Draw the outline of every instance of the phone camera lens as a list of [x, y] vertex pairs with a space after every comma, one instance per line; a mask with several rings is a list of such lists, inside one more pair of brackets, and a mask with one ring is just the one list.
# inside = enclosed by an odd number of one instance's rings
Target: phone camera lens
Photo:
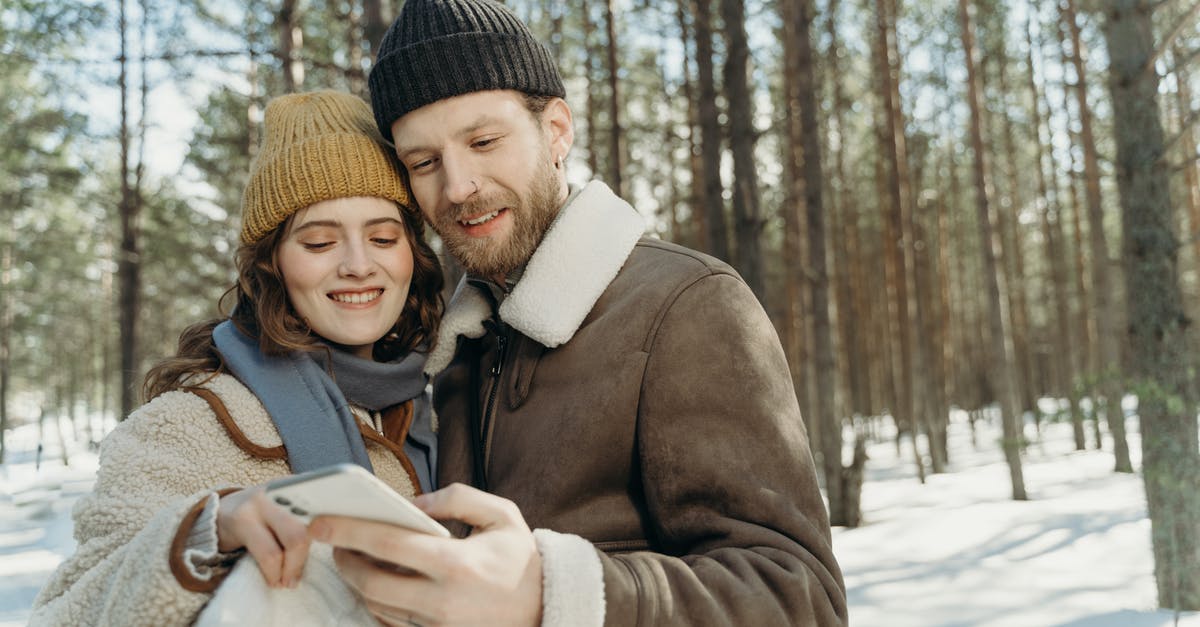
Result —
[[282, 506], [291, 506], [291, 501], [283, 496], [274, 497], [275, 502]]
[[292, 507], [291, 510], [292, 513], [298, 516], [307, 516], [309, 512], [299, 507]]

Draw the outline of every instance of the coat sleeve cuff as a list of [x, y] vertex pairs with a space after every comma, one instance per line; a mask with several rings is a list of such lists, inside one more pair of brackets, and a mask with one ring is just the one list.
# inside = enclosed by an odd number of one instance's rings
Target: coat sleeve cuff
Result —
[[603, 571], [597, 549], [588, 541], [576, 535], [558, 533], [547, 529], [538, 529], [532, 532], [542, 560], [543, 580], [543, 613], [541, 627], [577, 626], [582, 627], [602, 627], [605, 616], [605, 601]]
[[222, 490], [208, 495], [194, 506], [182, 520], [171, 547], [170, 566], [175, 577], [185, 589], [202, 592], [211, 592], [227, 574], [230, 567], [245, 551], [241, 550], [230, 553], [219, 552], [216, 523], [220, 496], [234, 490]]

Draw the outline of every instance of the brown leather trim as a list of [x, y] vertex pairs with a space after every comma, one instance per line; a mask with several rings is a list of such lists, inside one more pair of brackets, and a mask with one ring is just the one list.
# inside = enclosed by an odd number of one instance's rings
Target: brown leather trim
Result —
[[[170, 546], [168, 559], [170, 570], [181, 587], [191, 592], [210, 593], [214, 591], [227, 576], [228, 572], [215, 573], [207, 580], [201, 580], [193, 576], [186, 564], [183, 555], [187, 542], [187, 538], [203, 510], [208, 497], [206, 496], [199, 501], [185, 514], [178, 528]], [[234, 492], [241, 488], [228, 488], [217, 491], [218, 497]]]
[[231, 439], [237, 446], [247, 453], [258, 458], [271, 459], [287, 459], [287, 452], [283, 445], [271, 447], [264, 447], [254, 443], [242, 432], [218, 395], [206, 388], [194, 387], [186, 387], [182, 389], [205, 399]]
[[384, 410], [381, 420], [386, 436], [369, 427], [361, 420], [357, 421], [360, 432], [364, 438], [383, 446], [395, 456], [409, 476], [415, 495], [421, 495], [422, 491], [417, 473], [411, 461], [403, 449], [403, 444], [414, 416], [412, 400], [393, 406]]
[[381, 414], [381, 423], [383, 435], [389, 440], [402, 446], [412, 425], [414, 418], [413, 401], [411, 400], [384, 409]]

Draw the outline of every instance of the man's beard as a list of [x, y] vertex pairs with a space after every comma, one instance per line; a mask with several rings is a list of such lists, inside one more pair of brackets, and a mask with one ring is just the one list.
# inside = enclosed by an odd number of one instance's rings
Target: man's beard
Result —
[[[477, 196], [441, 215], [433, 226], [443, 241], [448, 251], [456, 257], [469, 274], [490, 278], [507, 275], [528, 261], [559, 211], [559, 181], [554, 166], [546, 162], [535, 175], [527, 195], [523, 198], [510, 189], [500, 189], [488, 196]], [[458, 220], [470, 218], [499, 207], [507, 207], [512, 226], [506, 240], [498, 241], [490, 237], [473, 238], [463, 233]]]

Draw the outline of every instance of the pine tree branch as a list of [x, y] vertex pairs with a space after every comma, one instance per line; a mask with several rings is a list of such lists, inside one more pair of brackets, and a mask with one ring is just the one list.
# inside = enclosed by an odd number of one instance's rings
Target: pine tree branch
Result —
[[176, 52], [165, 52], [160, 54], [132, 56], [123, 58], [119, 55], [111, 58], [87, 58], [61, 57], [55, 58], [43, 56], [33, 55], [20, 51], [5, 49], [0, 49], [0, 54], [9, 59], [15, 59], [31, 63], [56, 63], [85, 65], [118, 63], [136, 58], [139, 62], [154, 61], [174, 61], [189, 58], [209, 58], [230, 57], [250, 54], [256, 57], [272, 53], [255, 50], [242, 49], [238, 50], [196, 50]]
[[265, 53], [261, 51], [242, 49], [237, 49], [233, 50], [207, 50], [172, 52], [168, 52], [152, 55], [145, 55], [140, 57], [140, 61], [173, 61], [191, 58], [215, 58], [241, 56], [249, 54], [256, 56], [260, 56]]
[[1192, 128], [1200, 118], [1200, 109], [1191, 111], [1187, 118], [1182, 121], [1179, 131], [1169, 140], [1165, 142], [1160, 162], [1164, 161], [1167, 154], [1173, 149], [1175, 145], [1190, 133]]
[[1186, 68], [1200, 56], [1200, 48], [1192, 51], [1184, 57], [1174, 59], [1175, 62], [1168, 74], [1178, 74], [1180, 70]]
[[1171, 3], [1174, 0], [1157, 0], [1157, 1], [1145, 4], [1141, 9], [1151, 14], [1155, 12], [1160, 8]]
[[1172, 175], [1176, 174], [1187, 168], [1192, 167], [1198, 162], [1200, 162], [1200, 153], [1198, 153], [1189, 158], [1177, 163], [1172, 164], [1169, 166], [1169, 170]]
[[1180, 35], [1186, 27], [1194, 23], [1194, 19], [1200, 12], [1200, 1], [1196, 1], [1186, 13], [1175, 20], [1175, 24], [1171, 31], [1166, 34], [1147, 60], [1141, 69], [1143, 73], [1151, 71], [1157, 61]]

